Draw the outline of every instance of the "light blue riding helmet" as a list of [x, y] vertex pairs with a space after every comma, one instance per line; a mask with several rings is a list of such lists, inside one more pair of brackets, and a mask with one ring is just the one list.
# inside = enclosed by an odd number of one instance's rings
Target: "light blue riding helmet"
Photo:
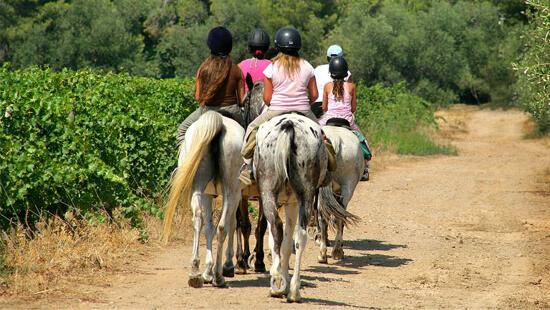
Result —
[[343, 49], [338, 45], [331, 45], [327, 50], [327, 57], [331, 58], [334, 57], [342, 57], [343, 55]]

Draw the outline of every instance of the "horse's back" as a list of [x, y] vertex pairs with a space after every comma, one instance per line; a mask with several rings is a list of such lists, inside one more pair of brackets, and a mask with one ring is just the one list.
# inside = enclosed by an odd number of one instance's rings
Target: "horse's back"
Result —
[[302, 115], [294, 114], [284, 114], [273, 118], [260, 126], [257, 133], [257, 148], [254, 159], [254, 169], [263, 182], [269, 182], [274, 190], [280, 189], [278, 201], [292, 199], [293, 194], [286, 197], [284, 182], [289, 182], [295, 191], [304, 192], [304, 186], [308, 187], [308, 191], [312, 188], [316, 188], [323, 180], [327, 171], [327, 156], [324, 148], [322, 131], [319, 124]]
[[[228, 183], [231, 179], [236, 179], [238, 174], [238, 170], [242, 164], [242, 158], [240, 154], [242, 147], [244, 135], [244, 128], [236, 121], [228, 117], [222, 116], [222, 126], [218, 138], [213, 140], [209, 146], [209, 152], [202, 158], [197, 177], [205, 177], [210, 179], [205, 189], [205, 194], [217, 195], [221, 195], [224, 181]], [[194, 143], [192, 138], [200, 123], [207, 121], [207, 117], [203, 118], [204, 114], [196, 122], [191, 125], [186, 133], [185, 148], [180, 155], [179, 160], [179, 166], [185, 160], [186, 154]], [[221, 176], [215, 182], [215, 176]]]
[[328, 138], [330, 139], [335, 149], [337, 158], [337, 169], [332, 173], [333, 179], [335, 182], [340, 184], [345, 181], [355, 180], [359, 181], [364, 164], [364, 162], [361, 147], [359, 141], [353, 132], [343, 127], [329, 126], [324, 126], [323, 130]]

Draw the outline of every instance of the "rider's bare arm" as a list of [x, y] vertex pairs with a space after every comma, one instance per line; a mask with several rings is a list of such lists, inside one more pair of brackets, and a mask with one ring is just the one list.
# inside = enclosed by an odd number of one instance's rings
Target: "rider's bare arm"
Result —
[[201, 88], [200, 81], [200, 68], [199, 71], [197, 73], [196, 83], [195, 94], [195, 99], [198, 101], [200, 101], [200, 92]]
[[348, 82], [350, 86], [350, 90], [349, 93], [350, 93], [352, 98], [351, 103], [351, 112], [354, 113], [355, 113], [357, 106], [356, 92], [356, 88], [354, 84], [349, 82]]
[[270, 106], [270, 102], [272, 98], [273, 90], [273, 88], [272, 79], [265, 77], [264, 78], [264, 101], [266, 106]]
[[328, 109], [328, 96], [331, 90], [332, 90], [333, 84], [332, 82], [328, 82], [330, 83], [325, 84], [323, 92], [322, 108], [325, 113]]
[[244, 98], [245, 94], [244, 85], [244, 76], [241, 70], [240, 73], [241, 77], [239, 79], [237, 87], [237, 97], [239, 101], [239, 106], [243, 106]]
[[316, 80], [315, 76], [314, 76], [310, 78], [308, 86], [308, 90], [310, 105], [312, 105], [316, 100], [319, 94], [318, 93], [317, 87], [316, 84]]

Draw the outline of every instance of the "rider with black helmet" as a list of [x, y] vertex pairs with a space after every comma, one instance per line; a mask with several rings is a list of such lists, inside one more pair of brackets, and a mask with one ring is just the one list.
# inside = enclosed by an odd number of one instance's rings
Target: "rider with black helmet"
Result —
[[[257, 81], [263, 81], [264, 77], [263, 72], [272, 61], [265, 59], [270, 43], [270, 39], [268, 33], [262, 29], [255, 29], [249, 34], [248, 43], [249, 52], [253, 55], [251, 58], [243, 60], [239, 65], [245, 78], [249, 73], [253, 83]], [[245, 82], [245, 91], [247, 91], [248, 87]]]
[[[316, 122], [317, 119], [310, 109], [311, 104], [318, 96], [313, 68], [309, 62], [299, 56], [298, 52], [301, 48], [301, 36], [298, 30], [291, 28], [282, 28], [277, 33], [275, 39], [275, 44], [279, 52], [270, 65], [263, 72], [265, 76], [264, 83], [265, 83], [264, 100], [268, 109], [254, 120], [248, 127], [245, 136], [245, 144], [243, 148], [242, 154], [247, 164], [250, 164], [252, 158], [255, 142], [255, 131], [260, 125], [276, 116], [280, 115], [289, 111], [299, 111]], [[240, 178], [246, 185], [251, 182], [250, 170], [243, 167]]]
[[348, 121], [352, 130], [357, 136], [361, 144], [365, 161], [365, 169], [363, 179], [368, 179], [369, 162], [372, 156], [366, 140], [359, 127], [355, 122], [354, 113], [357, 107], [356, 88], [351, 80], [344, 81], [349, 74], [347, 61], [343, 57], [335, 56], [330, 62], [329, 67], [330, 77], [334, 80], [325, 84], [323, 92], [320, 96], [322, 97], [322, 108], [325, 112], [318, 122], [323, 126], [326, 125], [327, 121], [333, 118], [344, 119]]
[[200, 107], [188, 116], [179, 126], [177, 135], [178, 149], [184, 141], [186, 130], [204, 113], [209, 110], [222, 111], [229, 114], [238, 122], [244, 126], [244, 122], [240, 106], [243, 101], [244, 93], [244, 87], [243, 74], [239, 67], [232, 62], [229, 56], [232, 49], [232, 35], [226, 28], [219, 26], [210, 30], [206, 42], [212, 54], [201, 65], [197, 73], [195, 97], [198, 102]]

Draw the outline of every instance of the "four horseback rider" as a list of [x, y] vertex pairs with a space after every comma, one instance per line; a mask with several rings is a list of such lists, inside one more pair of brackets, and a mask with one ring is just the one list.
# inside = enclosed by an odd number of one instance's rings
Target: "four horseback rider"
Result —
[[[184, 141], [186, 130], [206, 111], [214, 110], [231, 117], [243, 126], [245, 125], [241, 108], [247, 86], [244, 80], [246, 75], [250, 75], [253, 82], [263, 79], [265, 86], [264, 99], [267, 109], [247, 126], [242, 152], [245, 163], [241, 169], [239, 179], [249, 186], [253, 181], [251, 162], [253, 156], [255, 143], [255, 132], [260, 125], [276, 116], [293, 111], [299, 112], [318, 123], [317, 115], [323, 115], [318, 111], [321, 106], [328, 116], [342, 116], [340, 107], [349, 106], [345, 119], [352, 117], [356, 106], [355, 87], [351, 80], [351, 74], [343, 57], [342, 47], [335, 45], [330, 46], [327, 52], [327, 59], [331, 65], [320, 65], [315, 70], [308, 61], [300, 57], [301, 37], [299, 31], [293, 28], [283, 28], [278, 31], [275, 38], [275, 44], [278, 54], [271, 60], [265, 59], [269, 49], [270, 40], [267, 32], [261, 29], [255, 29], [248, 36], [248, 47], [252, 57], [243, 61], [237, 66], [231, 60], [229, 55], [232, 49], [232, 35], [226, 28], [219, 26], [210, 30], [206, 42], [212, 54], [200, 65], [197, 75], [195, 97], [200, 107], [188, 116], [179, 126], [177, 136], [178, 150]], [[352, 121], [352, 127], [358, 134], [359, 139], [366, 146], [365, 153], [371, 156], [365, 139], [357, 125]], [[325, 124], [328, 118], [324, 117], [320, 125]], [[332, 146], [328, 143], [329, 152], [333, 153]], [[331, 61], [335, 58], [340, 59], [332, 65]], [[333, 74], [334, 69], [339, 72]]]

